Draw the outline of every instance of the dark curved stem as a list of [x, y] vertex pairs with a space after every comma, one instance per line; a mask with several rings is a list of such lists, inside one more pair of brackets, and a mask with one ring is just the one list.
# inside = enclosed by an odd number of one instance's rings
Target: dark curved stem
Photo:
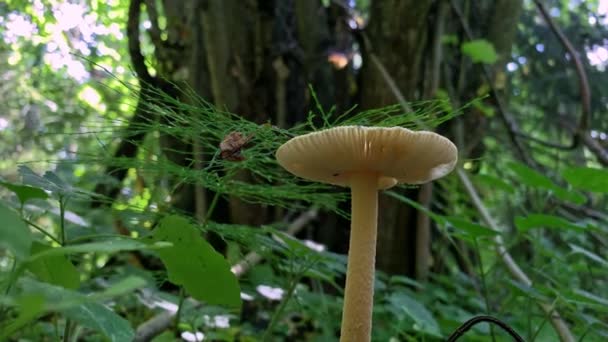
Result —
[[145, 58], [141, 51], [140, 37], [140, 32], [139, 28], [142, 0], [131, 0], [129, 5], [127, 27], [128, 48], [134, 70], [140, 80], [146, 83], [153, 83], [153, 78], [149, 72], [145, 64]]
[[575, 138], [573, 145], [577, 145], [579, 141], [578, 136], [588, 128], [591, 114], [591, 92], [586, 72], [579, 54], [575, 49], [570, 41], [566, 36], [551, 18], [542, 2], [539, 0], [533, 0], [542, 16], [549, 26], [552, 31], [567, 51], [575, 65], [575, 69], [579, 79], [579, 83], [582, 111], [582, 113], [579, 121], [579, 125], [576, 131]]
[[454, 342], [456, 341], [475, 325], [480, 323], [485, 322], [497, 325], [501, 328], [512, 337], [514, 341], [521, 342], [525, 342], [525, 340], [512, 328], [504, 322], [492, 316], [481, 315], [472, 318], [464, 323], [458, 328], [448, 337], [447, 342]]

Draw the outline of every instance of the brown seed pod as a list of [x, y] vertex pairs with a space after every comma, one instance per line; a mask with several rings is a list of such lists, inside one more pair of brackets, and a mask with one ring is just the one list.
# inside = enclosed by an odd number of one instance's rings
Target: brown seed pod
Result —
[[231, 132], [223, 139], [219, 146], [220, 150], [220, 154], [221, 158], [226, 160], [233, 161], [240, 161], [245, 160], [241, 153], [242, 150], [252, 138], [254, 136], [243, 136], [243, 134], [239, 132]]

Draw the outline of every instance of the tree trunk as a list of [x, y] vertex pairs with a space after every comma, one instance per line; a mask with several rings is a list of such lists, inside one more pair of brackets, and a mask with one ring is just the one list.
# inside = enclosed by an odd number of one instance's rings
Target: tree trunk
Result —
[[[372, 2], [369, 25], [366, 29], [372, 51], [379, 59], [394, 79], [399, 89], [408, 101], [419, 98], [422, 80], [422, 61], [429, 29], [427, 19], [433, 1], [395, 0]], [[414, 275], [415, 249], [415, 233], [416, 215], [415, 211], [392, 198], [382, 194], [379, 199], [379, 215], [377, 257], [377, 268], [390, 274], [401, 274]], [[364, 55], [364, 63], [361, 76], [361, 103], [363, 108], [375, 108], [396, 103], [396, 99], [378, 69], [369, 60], [369, 55]], [[410, 195], [415, 196], [415, 191], [411, 191]]]

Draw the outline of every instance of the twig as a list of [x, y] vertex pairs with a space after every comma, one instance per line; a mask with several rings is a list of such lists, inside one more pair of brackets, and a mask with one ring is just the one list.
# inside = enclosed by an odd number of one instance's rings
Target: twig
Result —
[[159, 18], [157, 7], [156, 9], [156, 4], [155, 0], [145, 0], [146, 9], [151, 25], [150, 24], [149, 34], [152, 42], [157, 49], [162, 49], [161, 36], [161, 31], [158, 22], [158, 16]]
[[568, 53], [572, 57], [579, 80], [580, 96], [582, 111], [578, 126], [575, 132], [574, 140], [572, 144], [572, 148], [576, 147], [579, 142], [579, 136], [585, 132], [588, 128], [591, 114], [591, 92], [586, 72], [579, 55], [569, 40], [551, 18], [542, 2], [539, 0], [533, 0], [542, 16], [549, 26], [552, 31], [557, 37]]
[[[141, 342], [150, 340], [170, 327], [176, 312], [166, 311], [155, 316], [139, 325], [136, 330], [135, 342]], [[263, 260], [262, 256], [254, 252], [250, 252], [240, 261], [231, 268], [236, 277], [240, 277], [250, 270], [251, 267]], [[313, 208], [303, 213], [290, 224], [287, 228], [287, 234], [294, 235], [302, 229], [311, 221], [317, 217], [318, 210]], [[195, 306], [195, 308], [202, 307], [203, 303], [197, 301], [191, 298], [184, 299]]]
[[140, 32], [139, 28], [141, 9], [142, 0], [131, 0], [128, 11], [127, 32], [129, 54], [131, 58], [133, 67], [139, 79], [146, 83], [153, 84], [154, 79], [149, 72], [145, 64], [145, 59], [141, 51], [140, 40], [139, 36]]

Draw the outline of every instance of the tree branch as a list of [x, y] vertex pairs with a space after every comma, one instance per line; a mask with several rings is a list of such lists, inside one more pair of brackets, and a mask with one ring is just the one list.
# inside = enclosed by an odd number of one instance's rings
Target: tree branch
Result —
[[140, 33], [139, 27], [141, 10], [142, 0], [131, 0], [128, 11], [127, 32], [128, 44], [128, 48], [133, 67], [138, 77], [143, 83], [152, 84], [154, 83], [154, 79], [150, 74], [145, 64], [145, 58], [141, 52]]
[[579, 80], [580, 96], [582, 111], [578, 126], [575, 132], [572, 148], [576, 147], [579, 143], [579, 136], [585, 132], [588, 128], [591, 114], [591, 92], [586, 72], [580, 57], [570, 41], [552, 19], [543, 4], [540, 0], [533, 0], [542, 16], [549, 26], [552, 31], [557, 37], [568, 53], [572, 57]]
[[162, 48], [161, 39], [161, 31], [158, 22], [158, 11], [156, 7], [156, 3], [155, 0], [145, 0], [146, 11], [151, 24], [150, 28], [148, 31], [152, 42], [155, 46], [158, 49]]

